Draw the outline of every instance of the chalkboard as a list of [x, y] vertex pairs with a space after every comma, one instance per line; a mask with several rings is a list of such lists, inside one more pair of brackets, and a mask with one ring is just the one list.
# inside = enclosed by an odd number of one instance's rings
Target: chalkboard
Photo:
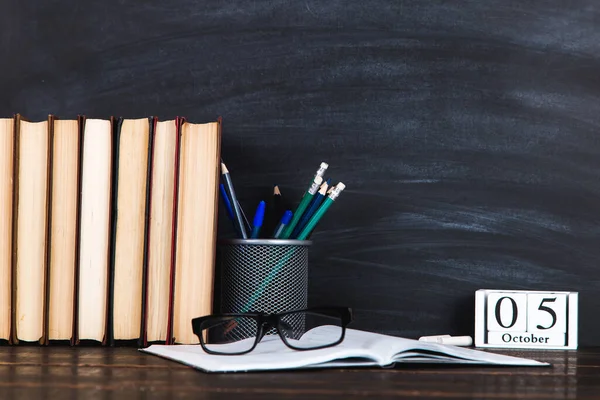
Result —
[[[0, 53], [2, 57], [0, 113], [7, 117], [17, 112], [35, 121], [50, 113], [66, 118], [82, 114], [92, 117], [186, 116], [192, 122], [211, 121], [223, 116], [223, 153], [243, 205], [249, 212], [279, 183], [285, 199], [296, 205], [321, 161], [331, 164], [327, 176], [348, 186], [318, 227], [310, 253], [310, 304], [346, 304], [356, 311], [353, 327], [409, 337], [431, 334], [473, 334], [474, 292], [478, 289], [570, 290], [580, 292], [580, 345], [600, 345], [600, 75], [600, 3], [592, 0], [498, 1], [382, 1], [274, 1], [109, 0], [88, 2], [60, 0], [6, 1], [0, 14]], [[229, 223], [222, 218], [220, 236], [231, 235]]]

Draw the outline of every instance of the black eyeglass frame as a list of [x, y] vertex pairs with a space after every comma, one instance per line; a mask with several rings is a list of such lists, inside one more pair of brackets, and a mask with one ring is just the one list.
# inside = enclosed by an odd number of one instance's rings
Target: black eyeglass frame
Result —
[[[242, 355], [251, 352], [270, 329], [274, 328], [286, 346], [294, 350], [302, 351], [313, 350], [332, 347], [341, 343], [344, 339], [347, 325], [353, 321], [353, 316], [351, 308], [345, 307], [316, 307], [291, 311], [280, 313], [266, 313], [260, 312], [238, 313], [215, 314], [192, 319], [192, 326], [193, 332], [199, 339], [203, 350], [209, 354], [218, 355]], [[340, 338], [335, 342], [328, 344], [315, 347], [305, 348], [296, 347], [289, 343], [281, 330], [281, 319], [287, 315], [301, 313], [301, 312], [322, 314], [332, 316], [339, 316], [341, 320], [341, 326], [342, 332]], [[230, 353], [215, 352], [207, 348], [202, 331], [202, 324], [207, 321], [232, 320], [231, 317], [242, 317], [255, 319], [257, 323], [257, 330], [254, 343], [251, 348], [242, 352]]]

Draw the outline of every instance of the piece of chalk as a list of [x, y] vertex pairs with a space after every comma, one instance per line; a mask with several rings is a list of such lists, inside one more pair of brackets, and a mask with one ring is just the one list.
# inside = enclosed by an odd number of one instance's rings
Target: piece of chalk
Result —
[[449, 335], [440, 335], [436, 336], [428, 336], [420, 337], [418, 341], [430, 342], [448, 345], [461, 346], [471, 346], [473, 342], [472, 338], [469, 336], [455, 336], [453, 337]]
[[435, 335], [431, 336], [423, 336], [418, 339], [421, 341], [428, 341], [437, 342], [439, 338], [449, 338], [452, 336], [450, 335]]

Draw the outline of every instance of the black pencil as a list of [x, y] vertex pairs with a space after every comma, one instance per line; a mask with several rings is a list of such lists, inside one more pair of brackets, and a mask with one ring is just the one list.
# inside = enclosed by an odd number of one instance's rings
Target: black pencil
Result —
[[274, 230], [282, 217], [284, 212], [282, 201], [282, 196], [278, 185], [274, 185], [272, 199], [269, 203], [267, 209], [267, 218], [265, 222], [264, 229], [269, 232], [275, 231]]

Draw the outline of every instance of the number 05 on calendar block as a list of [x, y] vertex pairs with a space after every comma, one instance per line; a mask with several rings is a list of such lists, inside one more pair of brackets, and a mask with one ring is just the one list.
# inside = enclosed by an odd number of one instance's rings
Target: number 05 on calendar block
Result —
[[577, 349], [577, 342], [578, 292], [511, 291], [482, 289], [476, 292], [475, 311], [475, 346], [480, 347], [566, 349]]

